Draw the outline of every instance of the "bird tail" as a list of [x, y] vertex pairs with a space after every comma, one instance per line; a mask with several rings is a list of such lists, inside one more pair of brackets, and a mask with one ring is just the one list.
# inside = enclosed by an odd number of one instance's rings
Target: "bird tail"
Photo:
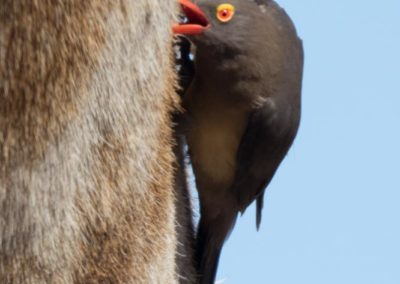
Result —
[[226, 218], [219, 218], [215, 219], [211, 222], [208, 222], [202, 217], [199, 223], [196, 246], [196, 258], [197, 270], [199, 274], [199, 284], [214, 284], [217, 272], [219, 260], [224, 242], [234, 225], [237, 214], [229, 216], [222, 216]]
[[264, 203], [264, 192], [257, 197], [256, 206], [256, 225], [257, 231], [259, 230], [262, 218], [262, 211]]
[[197, 262], [200, 284], [214, 284], [216, 276], [219, 260], [222, 248], [222, 243], [210, 245], [207, 244], [212, 243], [208, 239], [203, 226], [203, 228], [199, 228], [199, 231], [197, 237], [196, 262]]

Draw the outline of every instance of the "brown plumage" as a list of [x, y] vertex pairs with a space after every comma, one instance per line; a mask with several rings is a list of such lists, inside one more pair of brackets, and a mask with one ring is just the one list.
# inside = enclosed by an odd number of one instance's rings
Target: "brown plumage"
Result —
[[[302, 44], [289, 17], [274, 1], [232, 0], [199, 0], [196, 7], [186, 1], [182, 0], [183, 10], [189, 19], [186, 24], [174, 27], [174, 32], [186, 34], [196, 47], [194, 79], [183, 99], [190, 125], [186, 136], [200, 199], [201, 217], [197, 234], [197, 258], [202, 284], [214, 283], [219, 257], [225, 239], [232, 228], [239, 212], [243, 212], [253, 201], [257, 199], [257, 228], [260, 224], [264, 191], [290, 147], [296, 135], [300, 119], [300, 101], [303, 61]], [[222, 4], [230, 3], [234, 8], [233, 18], [226, 20], [230, 11], [222, 10]]]

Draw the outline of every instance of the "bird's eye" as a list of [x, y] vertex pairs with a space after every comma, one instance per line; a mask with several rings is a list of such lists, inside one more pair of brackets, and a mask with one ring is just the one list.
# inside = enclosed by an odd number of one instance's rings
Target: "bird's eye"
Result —
[[217, 12], [216, 16], [219, 21], [224, 23], [228, 22], [233, 18], [235, 11], [235, 9], [233, 5], [229, 4], [220, 4], [217, 8]]

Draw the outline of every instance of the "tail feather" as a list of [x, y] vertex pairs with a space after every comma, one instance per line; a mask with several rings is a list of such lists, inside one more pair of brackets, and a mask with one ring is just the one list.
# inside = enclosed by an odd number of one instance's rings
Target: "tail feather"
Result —
[[196, 251], [196, 262], [199, 275], [199, 284], [214, 284], [218, 268], [219, 260], [224, 242], [232, 228], [235, 222], [237, 214], [235, 214], [218, 218], [212, 222], [206, 222], [202, 217], [200, 221], [197, 234]]
[[262, 211], [264, 203], [264, 193], [262, 193], [262, 194], [258, 196], [256, 203], [256, 225], [257, 231], [259, 230], [262, 219]]
[[211, 240], [209, 231], [206, 224], [205, 226], [200, 220], [197, 236], [196, 251], [196, 258], [197, 270], [199, 274], [200, 279], [199, 284], [213, 284], [215, 280], [216, 275], [220, 256], [222, 247], [222, 244], [217, 244]]

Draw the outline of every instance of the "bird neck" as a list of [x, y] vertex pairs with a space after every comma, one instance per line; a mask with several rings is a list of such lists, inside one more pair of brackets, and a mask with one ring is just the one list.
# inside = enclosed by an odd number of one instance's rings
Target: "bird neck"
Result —
[[236, 77], [240, 70], [239, 68], [241, 64], [239, 62], [241, 57], [241, 53], [236, 50], [222, 49], [206, 48], [202, 48], [197, 50], [195, 57], [196, 76], [199, 80], [203, 77], [209, 81], [227, 79], [231, 80]]
[[216, 101], [223, 101], [225, 105], [229, 102], [230, 105], [237, 107], [239, 106], [245, 110], [252, 106], [254, 101], [252, 98], [255, 94], [255, 89], [260, 88], [258, 75], [254, 73], [254, 69], [246, 67], [248, 56], [238, 53], [232, 54], [221, 54], [208, 52], [204, 53], [196, 53], [195, 62], [195, 69], [194, 88], [201, 91], [203, 100], [207, 99], [205, 97], [210, 96], [209, 100]]

